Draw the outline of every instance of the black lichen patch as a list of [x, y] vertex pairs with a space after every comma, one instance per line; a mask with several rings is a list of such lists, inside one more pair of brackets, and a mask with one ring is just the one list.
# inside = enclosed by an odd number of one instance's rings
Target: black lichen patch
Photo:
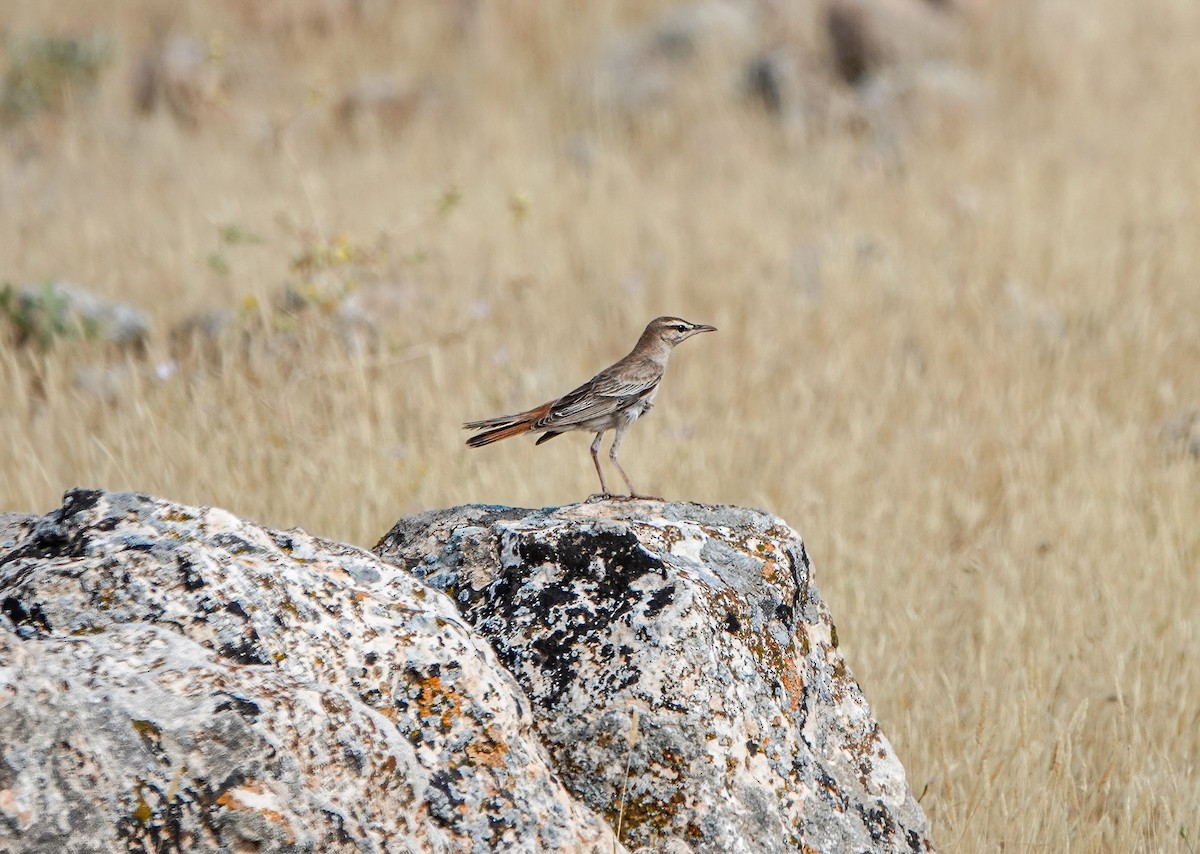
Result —
[[194, 563], [188, 558], [182, 555], [176, 555], [176, 562], [179, 569], [181, 580], [185, 589], [189, 591], [194, 591], [203, 588], [207, 583], [196, 569]]
[[487, 821], [490, 834], [489, 838], [494, 844], [503, 839], [507, 831], [516, 830], [518, 826], [513, 816], [513, 812], [503, 797], [492, 797], [485, 800], [482, 805]]
[[[597, 533], [579, 532], [569, 534], [558, 542], [559, 561], [563, 570], [564, 584], [578, 581], [597, 584], [595, 598], [599, 601], [631, 601], [641, 596], [630, 589], [631, 584], [639, 578], [649, 573], [664, 575], [662, 562], [644, 549], [633, 533]], [[598, 572], [594, 567], [597, 562], [603, 568]]]
[[741, 624], [736, 614], [732, 611], [728, 611], [725, 616], [724, 621], [724, 630], [730, 633], [735, 633], [739, 632], [741, 628]]
[[149, 552], [153, 551], [157, 548], [157, 544], [153, 541], [145, 539], [138, 539], [128, 538], [124, 544], [125, 549], [129, 551], [134, 551]]
[[88, 544], [87, 529], [70, 527], [62, 524], [47, 524], [43, 522], [35, 525], [32, 534], [17, 548], [0, 558], [0, 567], [22, 560], [47, 561], [66, 558], [75, 559], [83, 557], [86, 553]]
[[881, 845], [895, 842], [898, 829], [890, 811], [881, 806], [868, 807], [864, 804], [857, 804], [861, 819], [873, 842]]
[[325, 817], [327, 822], [333, 825], [333, 829], [334, 837], [338, 843], [346, 845], [351, 845], [355, 843], [355, 839], [346, 829], [346, 824], [345, 817], [339, 813], [329, 808], [323, 808], [321, 811]]
[[88, 535], [89, 530], [109, 530], [117, 523], [115, 519], [107, 529], [98, 522], [89, 528], [73, 518], [95, 508], [105, 493], [97, 490], [73, 490], [65, 494], [62, 506], [34, 525], [31, 535], [17, 548], [0, 558], [0, 566], [23, 559], [50, 560], [65, 558], [79, 558], [85, 555], [89, 540]]
[[553, 546], [547, 541], [526, 538], [519, 541], [517, 552], [522, 562], [528, 566], [533, 567], [548, 563], [557, 562], [558, 556]]
[[232, 789], [242, 786], [246, 782], [247, 778], [246, 774], [241, 770], [235, 769], [220, 783], [214, 787], [205, 787], [205, 800], [209, 803], [216, 803], [224, 794]]
[[215, 712], [232, 711], [251, 721], [256, 721], [261, 713], [259, 705], [252, 701], [228, 692], [222, 692], [227, 699], [215, 706]]
[[905, 834], [905, 840], [909, 850], [915, 854], [920, 854], [923, 852], [933, 850], [927, 841], [923, 841], [915, 829], [908, 829]]
[[[645, 550], [633, 532], [572, 530], [552, 540], [552, 534], [520, 535], [515, 551], [521, 562], [505, 567], [501, 575], [486, 590], [486, 596], [469, 606], [466, 616], [486, 634], [491, 635], [506, 666], [514, 672], [527, 691], [533, 690], [526, 668], [535, 667], [548, 685], [536, 699], [552, 708], [576, 680], [579, 651], [602, 641], [609, 625], [628, 616], [644, 596], [631, 585], [649, 572], [665, 576], [663, 562]], [[531, 569], [549, 564], [555, 567], [546, 584], [528, 584]], [[655, 611], [666, 606], [675, 590], [669, 586], [657, 592], [650, 605]], [[504, 641], [514, 633], [514, 626], [525, 626], [526, 636], [509, 649]]]
[[226, 643], [219, 647], [217, 651], [221, 656], [243, 665], [266, 665], [271, 663], [264, 651], [249, 638], [245, 638], [236, 643]]
[[17, 627], [28, 627], [34, 630], [38, 636], [47, 636], [53, 630], [40, 605], [36, 603], [26, 608], [20, 600], [12, 596], [4, 598], [0, 605], [0, 611]]
[[[185, 854], [195, 847], [184, 831], [185, 807], [188, 803], [182, 792], [177, 792], [169, 803], [160, 787], [146, 781], [139, 780], [129, 813], [117, 819], [115, 828], [117, 836], [125, 845], [124, 849], [132, 854], [166, 854], [170, 852]], [[202, 812], [198, 817], [203, 818]]]
[[538, 594], [537, 603], [541, 612], [548, 612], [555, 607], [569, 604], [575, 601], [577, 597], [575, 592], [560, 586], [544, 587]]
[[272, 663], [272, 658], [260, 645], [260, 638], [247, 613], [237, 601], [223, 603], [219, 608], [207, 608], [204, 602], [200, 603], [201, 609], [209, 613], [224, 612], [233, 615], [243, 622], [242, 637], [236, 640], [230, 640], [220, 646], [217, 651], [221, 655], [243, 665], [264, 665]]
[[654, 616], [665, 607], [672, 602], [676, 588], [674, 584], [670, 584], [663, 587], [654, 594], [650, 599], [647, 604], [645, 613], [648, 618]]
[[828, 768], [823, 765], [817, 768], [815, 779], [817, 786], [821, 789], [840, 812], [844, 813], [852, 807], [848, 795], [841, 785], [831, 774]]
[[217, 651], [222, 656], [243, 665], [266, 665], [272, 663], [272, 659], [260, 645], [260, 638], [255, 628], [249, 622], [245, 611], [235, 602], [225, 603], [221, 610], [234, 614], [246, 621], [240, 639], [228, 641], [220, 646]]
[[775, 618], [781, 622], [790, 629], [794, 627], [794, 609], [789, 605], [780, 602], [776, 607], [775, 612]]
[[91, 489], [73, 489], [64, 494], [62, 505], [58, 512], [64, 520], [71, 517], [91, 510], [99, 503], [105, 493], [101, 490]]
[[285, 533], [279, 532], [273, 532], [271, 537], [276, 546], [282, 551], [290, 554], [295, 548], [295, 541], [293, 537]]
[[432, 819], [440, 825], [447, 828], [455, 827], [463, 814], [462, 809], [467, 801], [458, 794], [456, 784], [461, 781], [461, 772], [453, 767], [436, 771], [431, 777], [426, 797], [426, 804]]

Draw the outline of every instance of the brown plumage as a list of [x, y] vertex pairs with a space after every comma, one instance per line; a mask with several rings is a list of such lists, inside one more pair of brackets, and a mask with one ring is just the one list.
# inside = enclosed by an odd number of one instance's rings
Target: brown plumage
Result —
[[650, 411], [671, 351], [677, 344], [698, 333], [715, 331], [715, 327], [693, 323], [674, 317], [659, 317], [650, 322], [632, 351], [622, 359], [566, 395], [524, 412], [466, 423], [463, 428], [481, 431], [467, 440], [467, 446], [478, 447], [525, 433], [540, 432], [537, 445], [570, 430], [586, 430], [596, 433], [591, 449], [603, 496], [609, 496], [598, 456], [603, 433], [610, 429], [616, 430], [609, 456], [628, 486], [632, 497], [636, 492], [618, 460], [617, 452], [625, 431], [636, 419]]

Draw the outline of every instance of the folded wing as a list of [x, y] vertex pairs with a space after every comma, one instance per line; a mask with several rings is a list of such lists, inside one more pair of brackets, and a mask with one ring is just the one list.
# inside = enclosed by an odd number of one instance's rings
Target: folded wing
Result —
[[661, 370], [653, 370], [651, 365], [647, 370], [636, 373], [608, 370], [551, 403], [549, 411], [534, 422], [534, 430], [561, 430], [611, 416], [654, 391], [663, 375]]

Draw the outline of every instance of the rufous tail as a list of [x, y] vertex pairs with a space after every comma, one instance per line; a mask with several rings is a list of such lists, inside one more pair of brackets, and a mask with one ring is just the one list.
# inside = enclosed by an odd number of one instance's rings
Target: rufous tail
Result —
[[484, 431], [468, 438], [466, 444], [471, 447], [479, 447], [504, 439], [530, 432], [538, 420], [545, 416], [550, 410], [551, 404], [547, 403], [534, 409], [513, 415], [499, 417], [466, 423], [464, 429]]
[[497, 441], [526, 433], [532, 429], [532, 421], [521, 421], [510, 425], [494, 428], [470, 437], [465, 443], [471, 447], [480, 447]]

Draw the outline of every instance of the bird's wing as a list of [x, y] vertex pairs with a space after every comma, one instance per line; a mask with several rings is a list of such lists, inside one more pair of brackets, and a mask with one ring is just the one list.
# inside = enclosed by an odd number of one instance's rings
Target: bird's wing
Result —
[[617, 366], [602, 372], [587, 382], [553, 402], [548, 413], [536, 421], [535, 429], [569, 427], [613, 414], [638, 399], [652, 393], [662, 377], [662, 370], [657, 365], [649, 364], [642, 370], [616, 370]]

